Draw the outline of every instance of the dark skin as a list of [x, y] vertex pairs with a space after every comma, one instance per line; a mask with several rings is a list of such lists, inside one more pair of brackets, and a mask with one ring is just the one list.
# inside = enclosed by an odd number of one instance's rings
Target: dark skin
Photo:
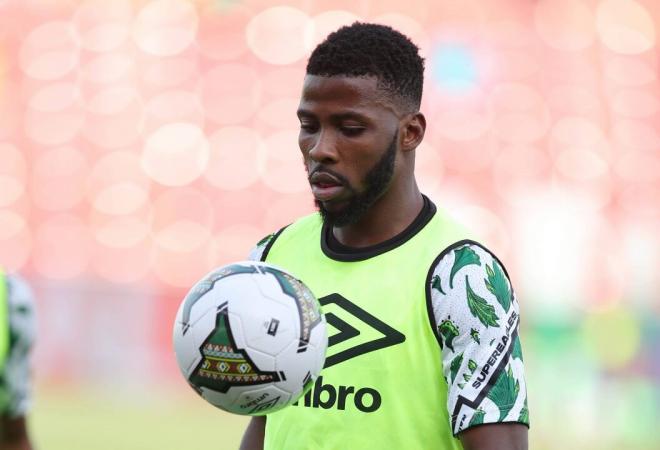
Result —
[[32, 449], [28, 435], [25, 418], [21, 417], [16, 418], [2, 417], [0, 420], [0, 450], [30, 450]]
[[[335, 236], [342, 244], [354, 247], [363, 247], [380, 243], [400, 233], [413, 221], [423, 206], [423, 200], [414, 177], [414, 150], [423, 139], [426, 123], [424, 116], [420, 113], [407, 113], [393, 103], [377, 85], [375, 78], [327, 77], [307, 75], [305, 79], [298, 114], [301, 124], [299, 144], [308, 173], [320, 164], [345, 177], [356, 190], [361, 191], [365, 189], [363, 180], [366, 173], [377, 163], [398, 129], [398, 146], [393, 178], [387, 190], [357, 223], [334, 229]], [[344, 191], [335, 198], [322, 202], [328, 210], [342, 208], [349, 193]]]
[[[308, 173], [313, 172], [319, 164], [345, 178], [357, 192], [364, 191], [364, 176], [377, 162], [398, 130], [397, 152], [393, 177], [385, 191], [356, 223], [333, 228], [334, 235], [342, 244], [353, 247], [363, 247], [378, 244], [397, 235], [412, 223], [423, 207], [423, 200], [414, 176], [415, 149], [423, 139], [427, 123], [422, 113], [410, 110], [403, 101], [396, 101], [378, 86], [374, 77], [326, 77], [306, 75], [298, 113], [301, 124], [299, 144]], [[528, 450], [528, 432], [526, 426], [516, 423], [485, 424], [467, 429], [458, 435], [465, 450]], [[261, 450], [263, 446], [266, 417], [253, 417], [246, 430], [240, 450]], [[339, 189], [329, 198], [323, 197], [323, 206], [330, 211], [344, 207], [351, 194], [349, 189]]]

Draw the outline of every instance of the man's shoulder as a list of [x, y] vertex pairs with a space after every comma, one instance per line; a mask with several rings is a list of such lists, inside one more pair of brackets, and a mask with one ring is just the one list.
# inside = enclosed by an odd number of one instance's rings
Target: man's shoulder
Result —
[[263, 261], [267, 255], [271, 247], [284, 236], [284, 240], [295, 234], [304, 230], [308, 230], [310, 231], [322, 227], [322, 220], [319, 213], [317, 212], [300, 217], [290, 224], [283, 227], [278, 230], [267, 235], [260, 239], [250, 253], [248, 259], [259, 261], [259, 260]]

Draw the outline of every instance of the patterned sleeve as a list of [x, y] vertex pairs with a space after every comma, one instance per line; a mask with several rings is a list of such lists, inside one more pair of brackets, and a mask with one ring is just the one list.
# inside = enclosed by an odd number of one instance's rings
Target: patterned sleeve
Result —
[[260, 240], [253, 249], [249, 252], [248, 260], [253, 261], [263, 261], [267, 250], [269, 248], [271, 241], [275, 238], [277, 233], [272, 233], [265, 237]]
[[16, 276], [6, 276], [7, 285], [10, 341], [9, 351], [4, 368], [0, 374], [0, 414], [11, 417], [25, 416], [29, 411], [31, 403], [31, 370], [30, 357], [35, 335], [36, 327], [33, 296], [29, 287], [22, 279]]
[[448, 407], [453, 433], [457, 434], [472, 426], [488, 423], [517, 422], [529, 426], [526, 387], [520, 339], [518, 335], [519, 307], [505, 268], [493, 254], [476, 242], [462, 241], [451, 246], [441, 254], [430, 279], [431, 305], [438, 337], [442, 350], [443, 371], [448, 387]]

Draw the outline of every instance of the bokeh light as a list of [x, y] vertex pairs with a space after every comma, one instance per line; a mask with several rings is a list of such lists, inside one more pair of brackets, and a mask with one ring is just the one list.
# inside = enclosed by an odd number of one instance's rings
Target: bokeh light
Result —
[[209, 137], [210, 149], [210, 156], [209, 163], [203, 177], [212, 185], [221, 189], [230, 191], [244, 189], [252, 184], [258, 179], [264, 163], [265, 153], [264, 143], [261, 138], [254, 130], [244, 127], [226, 127], [215, 132]]
[[46, 278], [61, 280], [71, 279], [80, 275], [86, 270], [89, 260], [90, 242], [88, 229], [80, 218], [71, 214], [59, 214], [50, 217], [40, 223], [36, 229], [34, 240], [34, 247], [32, 256], [35, 269]]
[[106, 52], [114, 50], [125, 42], [130, 36], [130, 23], [132, 19], [132, 3], [128, 0], [114, 0], [110, 2], [103, 0], [86, 0], [76, 10], [73, 17], [73, 27], [82, 48], [95, 52]]
[[501, 139], [511, 143], [521, 144], [535, 141], [544, 135], [550, 125], [550, 116], [546, 102], [542, 95], [536, 90], [527, 85], [516, 83], [509, 83], [496, 86], [491, 95], [492, 106], [495, 116], [493, 124], [494, 130]]
[[361, 18], [352, 12], [344, 10], [332, 10], [325, 11], [311, 18], [305, 31], [305, 41], [308, 49], [311, 50], [319, 44], [326, 38], [328, 34], [343, 26], [348, 25], [359, 20]]
[[240, 64], [226, 64], [217, 66], [205, 73], [201, 82], [200, 97], [208, 118], [220, 124], [238, 124], [251, 117], [257, 109], [261, 98], [260, 80], [256, 71], [248, 66]]
[[266, 155], [265, 164], [261, 174], [261, 178], [268, 187], [276, 192], [285, 193], [295, 193], [302, 192], [309, 189], [306, 172], [302, 163], [302, 155], [297, 146], [298, 131], [291, 131], [283, 131], [277, 132], [265, 138], [265, 143]]
[[148, 3], [138, 12], [133, 25], [133, 38], [140, 49], [147, 54], [162, 56], [171, 56], [180, 53], [193, 43], [196, 34], [198, 21], [196, 10], [191, 3], [181, 0], [156, 0]]
[[85, 112], [82, 106], [77, 86], [72, 83], [56, 83], [47, 86], [36, 92], [29, 101], [28, 110], [25, 116], [25, 126], [26, 134], [37, 143], [45, 145], [59, 145], [67, 143], [77, 135], [85, 123]]
[[602, 0], [597, 7], [596, 26], [601, 41], [612, 51], [623, 54], [637, 54], [648, 50], [654, 46], [656, 37], [655, 26], [651, 17], [644, 7], [634, 0]]
[[84, 197], [90, 171], [87, 160], [83, 152], [77, 148], [70, 146], [66, 146], [47, 149], [42, 152], [32, 161], [32, 172], [29, 185], [31, 198], [35, 206], [47, 211], [63, 211], [77, 206]]
[[190, 188], [165, 191], [155, 200], [153, 208], [152, 235], [159, 248], [172, 252], [179, 252], [183, 253], [191, 251], [203, 246], [209, 240], [213, 224], [213, 211], [211, 203], [202, 193]]
[[253, 17], [246, 27], [246, 35], [249, 48], [256, 56], [268, 63], [278, 65], [285, 65], [298, 61], [306, 54], [307, 50], [305, 43], [306, 32], [310, 19], [303, 11], [287, 6], [278, 6], [264, 10]]
[[0, 250], [3, 255], [3, 267], [7, 270], [20, 270], [27, 262], [31, 252], [32, 240], [31, 234], [26, 221], [19, 213], [10, 209], [0, 209]]
[[[62, 411], [82, 397], [91, 402], [80, 386], [98, 386], [101, 392], [125, 393], [130, 402], [113, 397], [116, 413], [108, 403], [72, 413], [80, 448], [132, 448], [159, 450], [215, 446], [220, 434], [226, 447], [237, 447], [245, 423], [206, 409], [192, 414], [183, 400], [191, 397], [171, 358], [171, 320], [186, 290], [215, 266], [247, 257], [256, 241], [315, 210], [297, 142], [299, 123], [295, 117], [309, 53], [333, 30], [358, 20], [388, 24], [408, 35], [418, 45], [426, 67], [422, 110], [427, 120], [426, 135], [415, 156], [418, 187], [441, 208], [470, 227], [478, 239], [498, 254], [511, 276], [521, 307], [523, 344], [531, 404], [530, 448], [544, 450], [579, 447], [584, 450], [654, 450], [660, 447], [655, 427], [660, 411], [660, 333], [657, 294], [660, 290], [660, 92], [658, 46], [660, 5], [651, 0], [381, 0], [288, 0], [141, 0], [0, 0], [0, 267], [21, 272], [34, 287], [40, 317], [35, 372], [39, 390], [32, 429], [38, 447], [71, 450], [71, 431]], [[146, 415], [159, 431], [142, 440]], [[107, 434], [107, 420], [115, 420], [124, 433]], [[556, 376], [557, 367], [570, 367], [571, 381]], [[197, 440], [179, 444], [183, 427]], [[555, 421], [557, 410], [565, 411], [565, 421]], [[44, 404], [40, 393], [56, 400]]]
[[580, 1], [568, 0], [542, 0], [536, 3], [534, 14], [534, 20], [536, 28], [540, 36], [546, 44], [558, 50], [571, 51], [583, 50], [591, 45], [595, 37], [594, 22], [593, 14], [588, 5]]
[[200, 75], [197, 72], [197, 63], [193, 58], [185, 56], [180, 57], [160, 58], [148, 59], [147, 62], [143, 61], [144, 67], [142, 71], [142, 78], [150, 87], [157, 88], [171, 88], [179, 86], [190, 80]]
[[32, 30], [22, 43], [20, 50], [20, 65], [25, 74], [30, 77], [41, 80], [55, 80], [74, 70], [78, 62], [79, 54], [79, 48], [75, 40], [72, 30], [67, 22], [56, 21], [43, 24]]
[[108, 214], [118, 215], [131, 213], [139, 208], [148, 200], [150, 185], [149, 179], [142, 172], [138, 156], [132, 152], [124, 151], [109, 152], [98, 160], [90, 172], [87, 183], [88, 197], [89, 201], [96, 210]]
[[112, 52], [102, 54], [87, 61], [81, 69], [81, 74], [85, 81], [93, 87], [98, 89], [98, 85], [102, 85], [112, 83], [119, 83], [130, 80], [130, 76], [134, 70], [134, 62], [130, 55], [124, 52]]
[[135, 88], [128, 86], [112, 86], [97, 91], [86, 103], [87, 114], [83, 133], [87, 140], [99, 147], [106, 149], [115, 149], [130, 145], [137, 142], [140, 136], [140, 126], [143, 114], [143, 107], [141, 99]]
[[605, 62], [604, 73], [608, 78], [619, 84], [626, 86], [641, 86], [657, 80], [657, 60], [654, 59], [650, 61], [643, 59], [621, 56], [617, 56], [609, 59]]
[[440, 85], [450, 90], [458, 90], [469, 89], [473, 87], [477, 80], [477, 68], [473, 57], [468, 49], [464, 47], [456, 45], [449, 46], [445, 45], [438, 47], [433, 54], [431, 71], [434, 81]]
[[197, 95], [193, 92], [182, 90], [172, 90], [160, 93], [149, 100], [145, 105], [144, 112], [143, 133], [150, 134], [157, 130], [161, 126], [166, 124], [180, 122], [195, 125], [201, 129], [204, 124], [204, 111]]
[[5, 143], [0, 143], [0, 207], [9, 206], [23, 194], [25, 184], [27, 169], [27, 163], [22, 153], [15, 146]]
[[196, 43], [203, 55], [211, 59], [225, 61], [237, 58], [248, 50], [245, 29], [251, 17], [250, 10], [239, 4], [234, 4], [229, 11], [218, 11], [217, 5], [209, 5], [200, 18], [199, 27], [196, 38]]
[[186, 185], [200, 176], [206, 168], [209, 156], [209, 143], [201, 129], [197, 125], [181, 122], [164, 125], [151, 134], [147, 139], [142, 154], [142, 167], [151, 178], [159, 183], [169, 186], [179, 186]]

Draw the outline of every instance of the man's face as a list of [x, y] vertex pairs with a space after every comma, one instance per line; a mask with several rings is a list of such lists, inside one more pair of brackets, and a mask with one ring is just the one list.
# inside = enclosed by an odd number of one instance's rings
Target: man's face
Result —
[[317, 206], [326, 222], [339, 227], [356, 223], [388, 189], [394, 176], [398, 141], [398, 129], [399, 121], [396, 109], [377, 86], [377, 80], [373, 78], [351, 77], [326, 77], [306, 75], [298, 113], [301, 124], [299, 144]]

